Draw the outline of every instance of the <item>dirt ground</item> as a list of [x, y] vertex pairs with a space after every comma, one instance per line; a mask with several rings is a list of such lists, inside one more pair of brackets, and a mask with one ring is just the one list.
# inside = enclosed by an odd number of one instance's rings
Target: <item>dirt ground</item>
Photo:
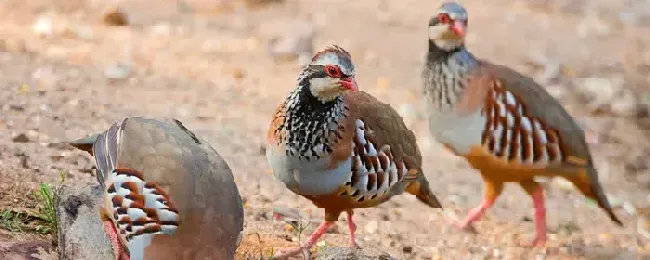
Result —
[[[291, 38], [297, 32], [276, 32], [297, 23], [313, 29], [313, 50], [335, 43], [350, 51], [356, 64], [360, 88], [393, 105], [415, 131], [425, 161], [424, 170], [446, 211], [430, 210], [410, 196], [397, 197], [378, 208], [356, 210], [360, 246], [381, 247], [399, 259], [650, 259], [649, 207], [650, 173], [647, 162], [650, 155], [650, 119], [647, 109], [650, 98], [650, 1], [640, 0], [630, 2], [607, 0], [463, 1], [471, 15], [467, 46], [479, 57], [512, 67], [542, 82], [598, 140], [591, 147], [604, 189], [611, 196], [625, 227], [619, 228], [601, 211], [564, 183], [559, 181], [546, 184], [549, 237], [547, 249], [531, 249], [518, 245], [533, 238], [532, 202], [520, 188], [508, 186], [496, 204], [476, 226], [479, 235], [462, 233], [450, 225], [482, 200], [482, 183], [478, 173], [444, 150], [430, 138], [419, 101], [420, 73], [427, 42], [426, 29], [428, 18], [441, 2], [420, 0], [387, 1], [383, 0], [290, 0], [247, 8], [240, 1], [68, 0], [34, 1], [0, 0], [0, 210], [32, 210], [39, 206], [31, 193], [41, 182], [57, 184], [64, 170], [67, 182], [81, 185], [96, 182], [91, 170], [94, 161], [87, 154], [58, 143], [103, 130], [125, 116], [174, 117], [212, 144], [229, 163], [246, 203], [245, 237], [237, 259], [257, 259], [260, 248], [295, 244], [283, 224], [270, 220], [272, 206], [297, 209], [315, 222], [302, 234], [307, 236], [322, 219], [324, 213], [273, 179], [263, 154], [265, 133], [274, 108], [294, 86], [300, 67], [297, 62], [274, 59], [266, 45], [274, 34]], [[105, 10], [118, 5], [129, 18], [128, 26], [109, 26], [102, 20]], [[1, 231], [0, 244], [15, 241], [51, 240], [51, 235]], [[347, 245], [347, 225], [341, 220], [337, 229], [326, 236], [326, 243], [333, 246]], [[602, 78], [601, 85], [582, 78]]]

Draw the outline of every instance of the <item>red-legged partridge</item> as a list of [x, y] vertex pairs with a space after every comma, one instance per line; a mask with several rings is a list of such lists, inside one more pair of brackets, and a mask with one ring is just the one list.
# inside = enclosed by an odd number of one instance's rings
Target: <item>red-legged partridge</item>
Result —
[[104, 191], [100, 214], [104, 223], [104, 228], [112, 243], [116, 259], [221, 259], [226, 260], [233, 259], [236, 247], [240, 240], [243, 227], [243, 210], [241, 198], [230, 169], [226, 163], [208, 143], [199, 139], [177, 120], [160, 120], [132, 117], [113, 124], [108, 130], [71, 143], [75, 147], [88, 152], [95, 157], [97, 168], [97, 178]]
[[268, 147], [266, 155], [275, 177], [286, 185], [291, 191], [312, 201], [316, 206], [325, 210], [325, 220], [301, 247], [288, 250], [280, 250], [276, 257], [281, 258], [303, 252], [308, 256], [311, 247], [339, 217], [342, 212], [346, 212], [350, 235], [350, 246], [357, 247], [355, 240], [356, 227], [352, 218], [354, 208], [374, 207], [405, 191], [416, 196], [419, 200], [433, 208], [442, 207], [430, 189], [421, 167], [421, 155], [414, 135], [405, 125], [403, 120], [391, 106], [380, 102], [370, 95], [358, 89], [355, 77], [355, 69], [349, 53], [335, 45], [315, 54], [310, 64], [304, 67], [298, 78], [297, 86], [278, 107], [267, 132]]
[[532, 197], [535, 210], [535, 222], [536, 235], [532, 245], [544, 245], [546, 240], [545, 210], [543, 188], [533, 180], [535, 176], [564, 177], [573, 183], [578, 190], [588, 197], [596, 200], [599, 206], [607, 212], [613, 222], [623, 225], [613, 212], [599, 182], [583, 131], [561, 105], [540, 86], [530, 79], [504, 66], [496, 65], [478, 59], [467, 50], [464, 44], [464, 37], [467, 31], [468, 15], [464, 7], [456, 3], [444, 3], [429, 21], [429, 46], [423, 71], [424, 91], [429, 112], [429, 122], [432, 135], [447, 148], [459, 156], [465, 157], [472, 167], [479, 170], [484, 181], [485, 192], [483, 202], [477, 207], [470, 211], [467, 218], [458, 225], [465, 230], [489, 208], [501, 193], [505, 182], [517, 182]]

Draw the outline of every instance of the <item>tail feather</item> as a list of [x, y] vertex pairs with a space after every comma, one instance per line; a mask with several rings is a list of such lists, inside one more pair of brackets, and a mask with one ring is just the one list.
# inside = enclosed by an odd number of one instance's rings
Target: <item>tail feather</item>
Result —
[[612, 207], [598, 181], [598, 179], [593, 177], [589, 178], [588, 176], [597, 176], [596, 170], [592, 167], [588, 167], [586, 170], [586, 176], [580, 176], [576, 178], [570, 178], [570, 181], [586, 196], [597, 201], [598, 206], [606, 212], [612, 221], [618, 225], [618, 226], [623, 227], [623, 224], [613, 211]]
[[113, 124], [109, 129], [103, 132], [94, 134], [68, 143], [76, 148], [87, 152], [94, 157], [98, 171], [96, 171], [96, 175], [97, 181], [101, 184], [102, 188], [106, 188], [104, 183], [106, 175], [114, 169], [117, 163], [117, 153], [119, 144], [118, 141], [118, 137], [122, 127], [126, 123], [128, 118], [119, 123]]
[[86, 137], [73, 141], [67, 143], [69, 144], [76, 148], [80, 150], [85, 151], [94, 156], [93, 151], [93, 146], [95, 143], [98, 137], [101, 133], [97, 133], [97, 134], [90, 135]]

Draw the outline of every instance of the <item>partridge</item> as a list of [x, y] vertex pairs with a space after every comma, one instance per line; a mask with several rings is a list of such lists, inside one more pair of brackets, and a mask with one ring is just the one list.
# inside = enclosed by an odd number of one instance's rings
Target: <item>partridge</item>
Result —
[[342, 212], [346, 212], [350, 237], [350, 247], [357, 247], [355, 240], [356, 225], [353, 220], [353, 209], [374, 207], [405, 191], [415, 196], [420, 201], [433, 208], [443, 208], [429, 188], [429, 184], [422, 171], [421, 156], [414, 134], [405, 125], [402, 118], [390, 105], [382, 103], [370, 95], [357, 89], [355, 70], [350, 54], [339, 46], [333, 45], [315, 54], [310, 63], [303, 68], [297, 80], [297, 86], [277, 108], [267, 133], [267, 158], [275, 177], [294, 193], [308, 199], [316, 206], [325, 210], [325, 220], [301, 247], [279, 251], [275, 257], [282, 258], [303, 252], [309, 258], [309, 250], [324, 233], [339, 217]]
[[136, 117], [130, 117], [114, 124], [106, 131], [69, 143], [75, 147], [88, 152], [95, 157], [97, 168], [97, 179], [104, 190], [103, 203], [100, 207], [100, 215], [104, 223], [104, 229], [111, 241], [116, 259], [221, 259], [232, 260], [243, 229], [243, 210], [241, 198], [230, 168], [217, 152], [208, 144], [186, 128], [177, 120], [159, 120]]
[[598, 175], [588, 148], [583, 131], [561, 105], [539, 85], [532, 80], [507, 67], [478, 59], [465, 48], [464, 39], [468, 26], [468, 14], [463, 6], [453, 2], [443, 3], [429, 22], [428, 32], [429, 36], [428, 51], [422, 74], [424, 85], [423, 90], [429, 113], [430, 130], [435, 139], [455, 154], [465, 158], [472, 167], [480, 172], [484, 182], [484, 197], [481, 205], [471, 210], [465, 220], [458, 224], [461, 229], [471, 228], [470, 224], [481, 217], [486, 210], [491, 207], [501, 193], [505, 182], [517, 182], [532, 198], [535, 210], [534, 222], [536, 233], [532, 245], [543, 246], [546, 240], [545, 210], [543, 188], [534, 180], [536, 176], [567, 178], [584, 195], [597, 201], [599, 207], [606, 211], [612, 221], [622, 226], [621, 222], [614, 213], [598, 181]]

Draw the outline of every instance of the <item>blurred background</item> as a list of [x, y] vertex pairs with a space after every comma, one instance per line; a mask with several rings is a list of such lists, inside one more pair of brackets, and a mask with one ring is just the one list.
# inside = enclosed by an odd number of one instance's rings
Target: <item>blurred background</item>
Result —
[[[35, 255], [40, 259], [56, 259], [55, 222], [51, 210], [52, 193], [62, 180], [75, 185], [95, 184], [96, 180], [91, 170], [95, 162], [89, 155], [57, 142], [72, 140], [100, 131], [126, 116], [175, 117], [211, 144], [231, 166], [246, 206], [245, 234], [237, 259], [256, 259], [274, 246], [294, 244], [298, 232], [270, 219], [272, 206], [295, 209], [316, 222], [301, 234], [308, 235], [325, 213], [272, 178], [264, 156], [265, 133], [275, 108], [295, 86], [301, 64], [319, 49], [335, 43], [352, 53], [361, 89], [392, 105], [416, 134], [425, 162], [424, 169], [438, 197], [450, 213], [430, 210], [410, 196], [397, 197], [378, 208], [356, 210], [360, 245], [379, 247], [399, 259], [644, 259], [650, 259], [650, 159], [650, 114], [650, 0], [522, 0], [462, 1], [470, 14], [467, 46], [476, 56], [508, 66], [540, 82], [556, 97], [590, 134], [592, 152], [606, 193], [626, 226], [618, 229], [599, 208], [576, 192], [567, 182], [558, 180], [546, 183], [549, 238], [547, 249], [530, 249], [516, 246], [533, 238], [532, 202], [519, 187], [509, 185], [496, 204], [477, 225], [478, 236], [460, 232], [450, 225], [480, 203], [482, 192], [481, 176], [464, 162], [445, 151], [430, 138], [420, 101], [420, 73], [427, 45], [427, 22], [441, 1], [409, 0], [392, 1], [376, 0], [122, 0], [4, 0], [0, 2], [0, 253]], [[341, 221], [325, 238], [326, 245], [347, 246], [347, 226]]]

